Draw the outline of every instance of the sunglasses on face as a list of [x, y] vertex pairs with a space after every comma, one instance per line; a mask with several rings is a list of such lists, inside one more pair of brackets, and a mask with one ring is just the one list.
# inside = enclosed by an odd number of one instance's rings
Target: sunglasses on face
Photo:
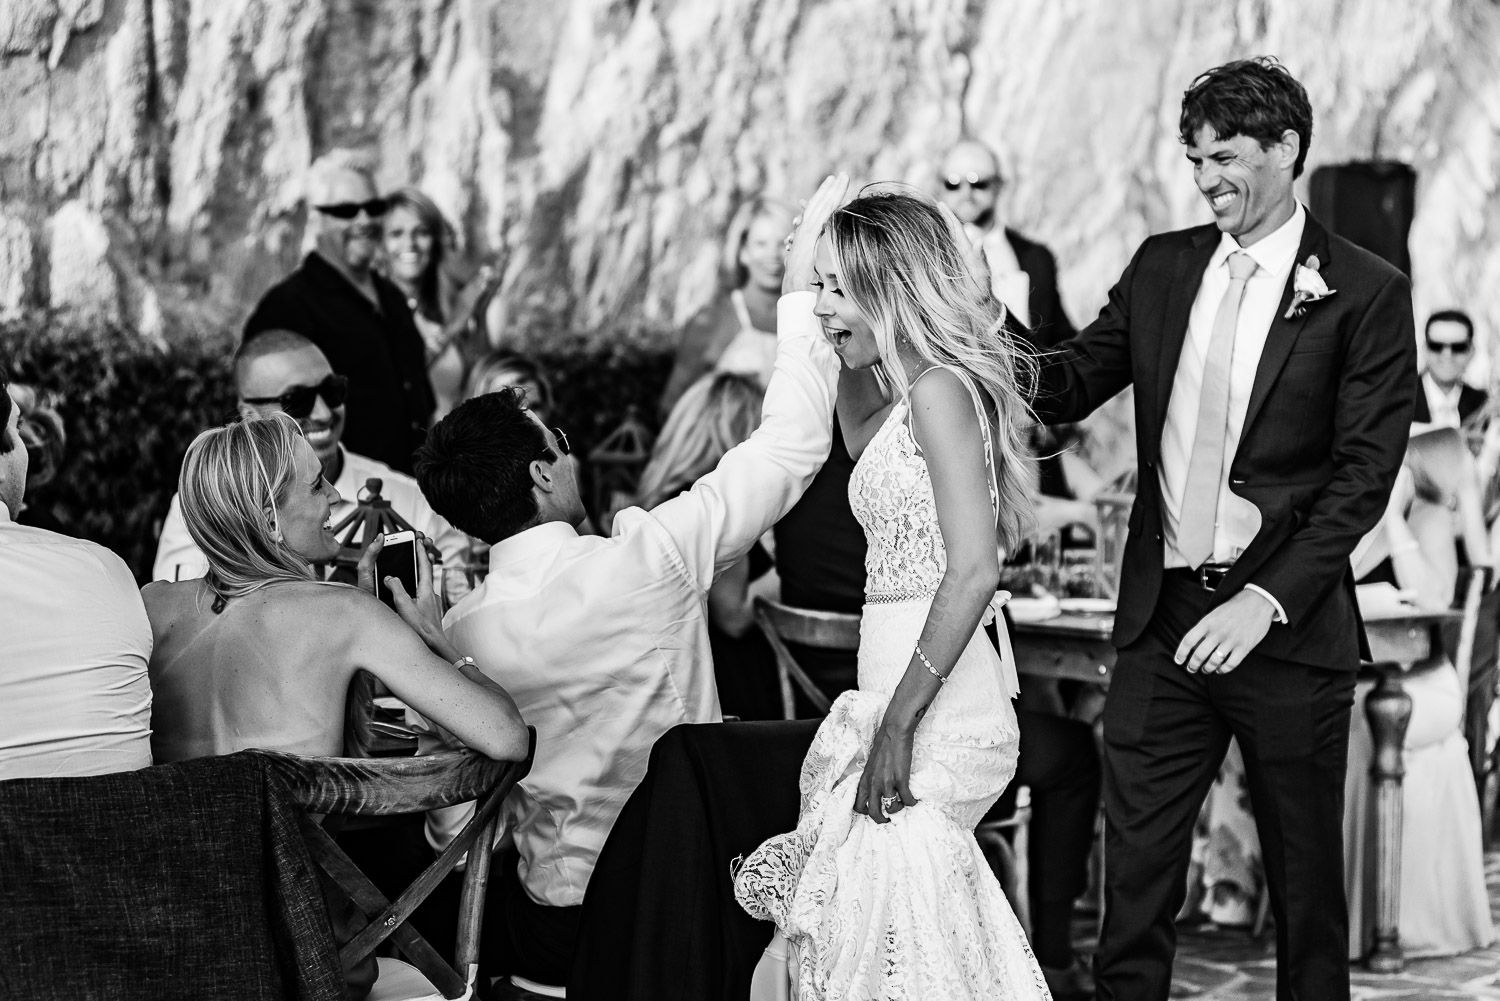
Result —
[[362, 210], [370, 219], [382, 217], [388, 211], [389, 203], [386, 198], [375, 198], [364, 202], [345, 202], [313, 206], [320, 213], [342, 220], [354, 220]]
[[999, 185], [1000, 179], [993, 175], [982, 177], [974, 171], [967, 174], [955, 174], [947, 176], [943, 181], [945, 189], [949, 191], [956, 191], [966, 185], [976, 191], [983, 192]]
[[[566, 434], [562, 429], [554, 427], [552, 429], [556, 442], [556, 451], [562, 456], [567, 456], [571, 454], [571, 448]], [[546, 450], [546, 446], [544, 444], [544, 454]]]
[[319, 395], [330, 409], [336, 409], [344, 404], [347, 396], [348, 378], [342, 375], [331, 374], [318, 384], [311, 386], [293, 386], [277, 397], [243, 398], [243, 402], [254, 405], [276, 405], [284, 413], [296, 420], [306, 419], [311, 413]]
[[1435, 354], [1447, 353], [1460, 354], [1468, 354], [1472, 349], [1472, 342], [1440, 342], [1427, 339], [1426, 344], [1428, 352]]

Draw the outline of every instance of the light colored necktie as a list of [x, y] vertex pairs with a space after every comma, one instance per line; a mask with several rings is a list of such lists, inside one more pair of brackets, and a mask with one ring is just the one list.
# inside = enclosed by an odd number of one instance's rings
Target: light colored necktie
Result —
[[1176, 548], [1192, 568], [1197, 568], [1212, 557], [1219, 495], [1222, 483], [1229, 400], [1232, 353], [1239, 310], [1248, 279], [1256, 272], [1258, 265], [1248, 254], [1237, 252], [1228, 257], [1229, 283], [1217, 311], [1206, 355], [1196, 428], [1183, 498]]

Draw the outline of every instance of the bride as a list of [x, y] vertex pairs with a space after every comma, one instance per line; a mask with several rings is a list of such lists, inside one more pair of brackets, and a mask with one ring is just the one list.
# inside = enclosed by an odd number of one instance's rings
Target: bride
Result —
[[842, 694], [821, 726], [801, 770], [801, 815], [796, 830], [769, 840], [748, 857], [736, 874], [736, 898], [752, 916], [773, 920], [791, 948], [797, 996], [804, 999], [1028, 999], [1049, 997], [1042, 973], [971, 831], [1015, 774], [1018, 746], [1014, 658], [999, 658], [981, 627], [994, 616], [1001, 547], [1015, 545], [1029, 516], [1030, 463], [1022, 436], [1030, 421], [1017, 376], [1031, 367], [1004, 327], [1005, 312], [967, 261], [958, 222], [923, 197], [887, 192], [863, 195], [835, 211], [843, 185], [826, 183], [810, 204], [787, 265], [806, 268], [810, 240], [817, 315], [844, 363], [838, 398], [839, 421], [855, 464], [849, 498], [868, 540], [867, 581], [858, 660], [858, 690]]

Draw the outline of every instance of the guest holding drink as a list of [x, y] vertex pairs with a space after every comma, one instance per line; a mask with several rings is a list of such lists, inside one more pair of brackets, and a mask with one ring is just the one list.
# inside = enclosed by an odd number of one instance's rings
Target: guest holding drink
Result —
[[456, 279], [447, 259], [451, 244], [452, 228], [432, 199], [415, 187], [403, 187], [387, 198], [388, 209], [382, 221], [387, 275], [404, 297], [425, 346], [428, 376], [437, 404], [433, 419], [440, 419], [460, 401], [471, 367], [495, 346], [504, 318], [497, 300], [492, 299], [501, 275], [497, 269], [486, 264], [464, 285]]

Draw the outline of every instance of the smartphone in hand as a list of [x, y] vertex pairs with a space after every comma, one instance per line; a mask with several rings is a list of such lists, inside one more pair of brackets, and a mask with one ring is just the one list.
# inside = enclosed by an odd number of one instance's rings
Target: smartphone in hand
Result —
[[383, 548], [376, 557], [375, 596], [394, 610], [395, 606], [391, 589], [385, 584], [385, 578], [393, 577], [402, 583], [408, 596], [415, 598], [417, 591], [418, 568], [416, 548], [418, 544], [415, 531], [403, 531], [385, 535]]

